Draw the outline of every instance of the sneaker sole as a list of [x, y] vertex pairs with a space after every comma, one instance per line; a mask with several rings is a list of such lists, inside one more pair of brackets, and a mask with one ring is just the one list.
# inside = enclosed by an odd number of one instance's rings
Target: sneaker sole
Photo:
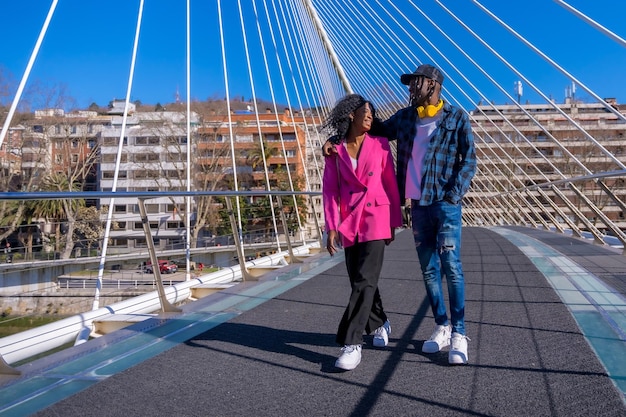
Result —
[[353, 370], [360, 364], [360, 360], [355, 364], [350, 366], [350, 365], [342, 365], [335, 362], [335, 366], [336, 368], [349, 371], [349, 370]]
[[450, 354], [448, 360], [450, 365], [464, 365], [468, 362], [467, 358], [464, 358], [462, 354]]
[[428, 345], [425, 341], [422, 347], [422, 352], [425, 353], [436, 353], [440, 351], [444, 348], [450, 345], [449, 343], [447, 344], [441, 345], [441, 346], [435, 343], [429, 344]]
[[385, 343], [384, 339], [373, 338], [373, 346], [378, 347], [385, 347], [389, 344], [387, 343]]
[[448, 363], [451, 365], [467, 365], [467, 360], [462, 360], [464, 359], [457, 355], [455, 355], [451, 357], [448, 357]]

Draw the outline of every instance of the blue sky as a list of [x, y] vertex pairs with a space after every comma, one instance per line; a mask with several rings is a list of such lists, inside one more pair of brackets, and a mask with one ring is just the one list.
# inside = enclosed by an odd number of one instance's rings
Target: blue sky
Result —
[[[28, 88], [36, 83], [48, 87], [65, 86], [65, 94], [75, 98], [77, 107], [86, 107], [93, 102], [103, 106], [115, 98], [125, 98], [139, 1], [127, 0], [110, 0], [106, 2], [87, 0], [60, 0], [30, 78]], [[615, 97], [621, 103], [626, 103], [626, 48], [589, 27], [554, 1], [546, 0], [481, 0], [482, 4], [513, 26], [524, 30], [524, 35], [602, 97]], [[173, 102], [178, 88], [184, 101], [186, 93], [185, 68], [185, 2], [181, 0], [150, 0], [145, 2], [144, 17], [131, 99], [151, 104]], [[14, 88], [21, 78], [52, 0], [22, 0], [18, 1], [3, 1], [0, 7], [3, 23], [0, 28], [4, 40], [0, 46], [0, 77], [12, 75]], [[192, 0], [192, 99], [223, 98], [225, 92], [218, 39], [217, 4], [215, 0]], [[443, 1], [446, 6], [476, 25], [493, 44], [510, 54], [510, 59], [527, 72], [547, 94], [561, 100], [568, 82], [558, 73], [544, 69], [545, 63], [507, 35], [468, 0]], [[626, 2], [619, 0], [568, 0], [567, 2], [620, 36], [626, 39]], [[453, 38], [465, 39], [468, 35], [454, 25], [433, 3], [419, 1]], [[222, 0], [226, 26], [231, 30], [238, 30], [237, 0]], [[487, 66], [503, 84], [512, 86], [516, 77], [508, 75], [502, 65], [495, 62]], [[245, 88], [246, 74], [234, 75], [231, 80], [232, 94], [250, 95]], [[468, 77], [480, 79], [475, 70], [467, 66]], [[33, 107], [41, 106], [45, 98], [33, 98]], [[463, 60], [450, 51], [448, 55], [461, 65]], [[428, 31], [436, 42], [444, 43], [434, 31]], [[0, 97], [4, 104], [13, 97], [14, 89], [8, 97]], [[256, 93], [261, 98], [269, 98], [266, 90]], [[505, 100], [494, 92], [494, 101]], [[248, 10], [250, 0], [241, 0]], [[536, 98], [526, 89], [531, 100]]]

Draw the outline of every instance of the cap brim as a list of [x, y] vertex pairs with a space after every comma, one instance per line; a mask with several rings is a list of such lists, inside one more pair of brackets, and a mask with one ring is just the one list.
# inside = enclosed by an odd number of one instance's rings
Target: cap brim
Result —
[[409, 85], [412, 79], [416, 77], [416, 75], [414, 74], [403, 74], [400, 79], [402, 84], [407, 85]]

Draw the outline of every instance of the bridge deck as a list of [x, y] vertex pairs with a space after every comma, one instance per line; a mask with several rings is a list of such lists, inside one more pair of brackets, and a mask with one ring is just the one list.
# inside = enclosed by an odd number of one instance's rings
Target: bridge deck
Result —
[[333, 365], [340, 349], [334, 344], [334, 334], [350, 290], [342, 257], [317, 256], [265, 276], [258, 282], [237, 285], [185, 306], [183, 314], [148, 320], [22, 367], [23, 377], [0, 386], [0, 415], [73, 416], [134, 416], [353, 415], [408, 416], [412, 415], [567, 416], [625, 416], [626, 351], [623, 336], [626, 327], [624, 299], [626, 260], [619, 252], [576, 239], [547, 232], [518, 228], [497, 229], [465, 228], [463, 258], [466, 275], [466, 318], [470, 346], [468, 366], [449, 367], [446, 353], [422, 355], [420, 347], [432, 330], [433, 321], [421, 280], [410, 232], [404, 230], [387, 250], [380, 288], [393, 329], [388, 348], [374, 348], [366, 336], [362, 364], [352, 372], [337, 372]]

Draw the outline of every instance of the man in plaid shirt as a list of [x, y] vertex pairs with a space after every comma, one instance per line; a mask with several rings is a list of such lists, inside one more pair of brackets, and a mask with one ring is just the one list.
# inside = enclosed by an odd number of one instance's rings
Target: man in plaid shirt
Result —
[[[468, 339], [465, 329], [465, 294], [464, 275], [460, 257], [462, 216], [461, 200], [469, 188], [476, 169], [475, 149], [469, 119], [464, 111], [441, 100], [440, 95], [444, 77], [440, 70], [430, 65], [425, 64], [418, 67], [414, 73], [401, 75], [401, 82], [409, 87], [411, 105], [398, 111], [386, 121], [375, 123], [370, 133], [397, 141], [397, 178], [401, 202], [410, 197], [412, 225], [417, 252], [427, 292], [436, 324], [431, 337], [423, 343], [422, 349], [423, 353], [435, 353], [451, 344], [448, 358], [450, 364], [466, 364], [468, 360]], [[443, 292], [442, 277], [445, 273], [450, 303], [450, 319], [447, 313]], [[324, 147], [324, 153], [328, 154], [333, 146], [328, 141]]]

